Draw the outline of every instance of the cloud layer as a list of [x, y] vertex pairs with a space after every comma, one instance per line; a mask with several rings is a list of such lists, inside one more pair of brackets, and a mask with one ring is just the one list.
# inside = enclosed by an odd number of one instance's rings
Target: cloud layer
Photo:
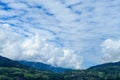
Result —
[[[102, 60], [102, 48], [99, 46], [107, 39], [118, 39], [119, 41], [120, 29], [120, 0], [51, 0], [47, 1], [43, 0], [3, 0], [1, 1], [0, 2], [0, 37], [1, 35], [0, 41], [0, 45], [1, 45], [0, 49], [1, 55], [8, 56], [6, 57], [10, 57], [13, 59], [20, 59], [32, 60], [36, 61], [37, 59], [41, 59], [38, 61], [41, 61], [52, 65], [55, 66], [75, 68], [81, 68], [83, 65], [88, 67], [88, 66], [100, 63]], [[17, 58], [19, 57], [17, 55], [21, 56], [21, 58]], [[40, 58], [36, 57], [39, 55]], [[78, 66], [75, 65], [80, 65]]]

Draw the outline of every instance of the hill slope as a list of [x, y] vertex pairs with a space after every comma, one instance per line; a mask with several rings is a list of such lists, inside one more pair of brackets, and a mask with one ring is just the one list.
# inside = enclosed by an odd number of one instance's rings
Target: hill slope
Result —
[[110, 62], [112, 63], [107, 63], [94, 66], [93, 66], [87, 69], [98, 69], [102, 68], [102, 69], [106, 68], [115, 67], [120, 67], [120, 61], [118, 62], [112, 62], [114, 63]]
[[53, 66], [42, 63], [38, 62], [34, 62], [24, 61], [17, 61], [20, 63], [24, 65], [32, 67], [37, 69], [49, 71], [58, 72], [63, 72], [71, 70], [69, 69], [68, 69], [57, 67], [53, 67]]
[[61, 73], [56, 73], [48, 71], [44, 71], [39, 69], [40, 70], [35, 69], [22, 65], [21, 64], [17, 62], [0, 56], [0, 80], [120, 80], [120, 62], [113, 63], [109, 63], [95, 66], [89, 68], [85, 70], [72, 70], [67, 72]]
[[95, 66], [89, 68], [85, 70], [75, 70], [68, 72], [64, 74], [66, 76], [66, 80], [68, 79], [69, 80], [120, 80], [120, 62], [117, 62], [113, 63], [108, 63]]
[[62, 75], [59, 75], [59, 74], [48, 71], [39, 70], [31, 68], [27, 66], [25, 66], [21, 64], [20, 63], [9, 59], [4, 57], [0, 56], [0, 80], [64, 80]]
[[16, 61], [14, 61], [10, 59], [0, 56], [0, 67], [25, 67], [25, 66]]

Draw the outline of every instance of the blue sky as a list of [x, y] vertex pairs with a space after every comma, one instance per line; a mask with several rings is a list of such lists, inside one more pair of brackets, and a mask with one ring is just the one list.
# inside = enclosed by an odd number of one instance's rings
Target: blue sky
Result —
[[108, 62], [112, 62], [119, 61], [120, 59], [120, 36], [119, 38], [120, 32], [120, 0], [1, 0], [0, 3], [0, 55], [16, 60], [25, 60], [32, 61], [41, 62], [55, 66], [67, 68], [79, 69], [88, 67], [94, 65], [103, 63]]

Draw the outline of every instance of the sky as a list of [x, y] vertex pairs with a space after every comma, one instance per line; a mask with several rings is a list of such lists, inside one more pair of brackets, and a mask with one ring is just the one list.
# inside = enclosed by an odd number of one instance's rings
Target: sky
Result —
[[109, 62], [113, 62], [120, 61], [120, 6], [120, 0], [0, 0], [0, 55], [14, 60], [24, 60], [28, 61], [41, 62], [53, 66], [67, 68], [77, 69], [81, 69], [89, 67], [95, 65]]

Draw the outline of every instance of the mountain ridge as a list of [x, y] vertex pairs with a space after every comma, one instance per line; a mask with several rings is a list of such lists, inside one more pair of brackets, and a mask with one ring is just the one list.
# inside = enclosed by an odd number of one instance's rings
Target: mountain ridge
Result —
[[103, 67], [114, 66], [119, 66], [120, 68], [120, 61], [116, 62], [112, 62], [101, 64], [94, 66], [87, 68], [90, 69]]
[[62, 68], [60, 67], [56, 67], [49, 65], [39, 62], [35, 62], [27, 61], [21, 60], [23, 61], [16, 61], [24, 65], [34, 68], [42, 70], [50, 71], [57, 72], [63, 72], [68, 71], [73, 69]]
[[30, 67], [19, 63], [13, 60], [7, 59], [9, 58], [1, 57], [0, 55], [0, 80], [120, 80], [120, 62], [110, 63], [103, 64], [99, 65], [93, 66], [85, 70], [71, 70], [61, 73], [57, 73], [49, 71], [42, 70], [38, 69], [40, 70], [34, 68], [30, 68]]
[[[0, 57], [0, 67], [23, 67], [23, 65], [18, 62], [5, 57], [1, 56]], [[25, 66], [24, 65], [24, 67], [25, 67]]]

